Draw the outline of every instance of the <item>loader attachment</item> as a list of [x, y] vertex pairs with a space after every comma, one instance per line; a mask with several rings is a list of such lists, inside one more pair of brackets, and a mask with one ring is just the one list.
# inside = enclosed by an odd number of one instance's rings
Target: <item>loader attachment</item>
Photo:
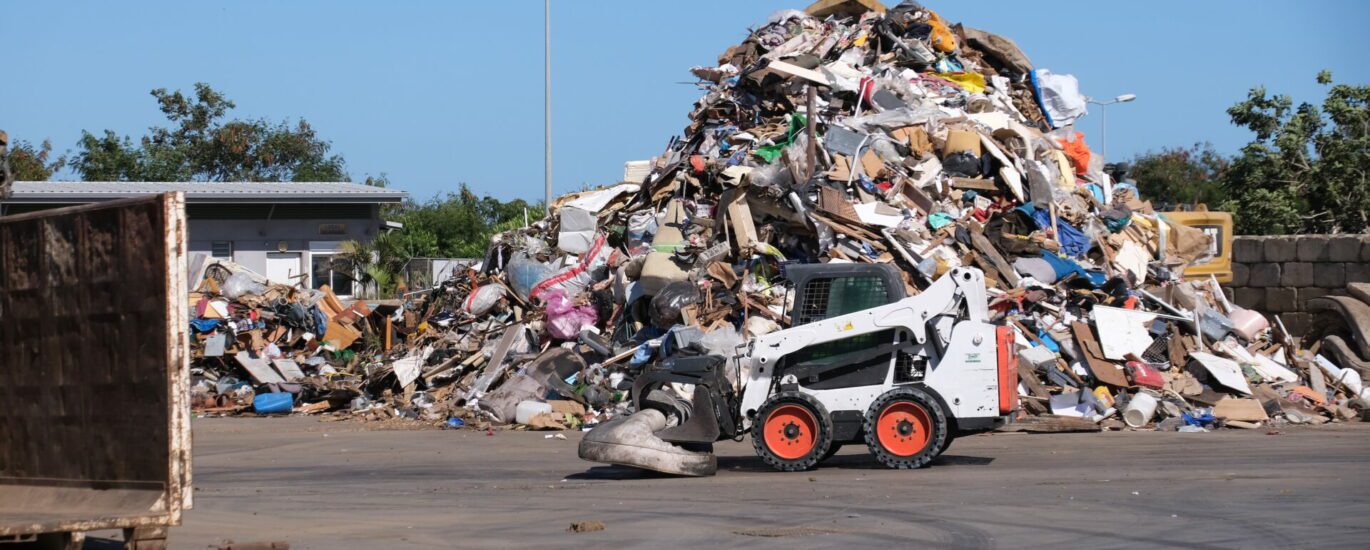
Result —
[[606, 422], [587, 433], [578, 448], [579, 457], [588, 461], [628, 466], [675, 475], [700, 477], [713, 475], [717, 469], [717, 460], [710, 447], [708, 451], [692, 451], [659, 439], [654, 433], [666, 428], [667, 420], [663, 412], [653, 409], [646, 409], [625, 417]]

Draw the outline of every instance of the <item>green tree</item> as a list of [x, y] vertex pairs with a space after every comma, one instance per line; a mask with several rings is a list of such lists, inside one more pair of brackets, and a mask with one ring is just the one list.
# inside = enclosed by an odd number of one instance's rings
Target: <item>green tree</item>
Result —
[[44, 181], [50, 179], [54, 173], [60, 170], [63, 164], [63, 159], [52, 157], [52, 143], [48, 140], [44, 140], [38, 147], [21, 140], [11, 145], [9, 152], [9, 162], [15, 181]]
[[151, 92], [170, 125], [153, 127], [138, 140], [106, 130], [99, 135], [84, 131], [71, 160], [71, 167], [86, 181], [347, 181], [343, 157], [330, 153], [331, 144], [319, 137], [311, 125], [303, 120], [293, 122], [258, 119], [226, 119], [235, 104], [223, 94], [204, 83], [196, 83], [193, 96], [160, 88]]
[[411, 202], [405, 205], [397, 212], [392, 214], [392, 218], [404, 224], [406, 232], [413, 230], [429, 233], [437, 239], [437, 255], [458, 258], [482, 258], [491, 239], [499, 226], [515, 223], [514, 227], [521, 227], [526, 213], [529, 224], [542, 218], [544, 208], [541, 203], [529, 203], [521, 199], [505, 202], [489, 196], [477, 196], [463, 183], [456, 192], [437, 197], [422, 203]]
[[1232, 160], [1217, 152], [1208, 142], [1187, 148], [1168, 148], [1138, 156], [1131, 162], [1131, 175], [1137, 186], [1141, 196], [1152, 201], [1160, 208], [1169, 208], [1181, 205], [1207, 204], [1215, 208], [1228, 196], [1223, 181]]
[[[541, 203], [529, 203], [521, 199], [507, 202], [488, 196], [477, 196], [463, 183], [456, 192], [436, 197], [424, 202], [408, 202], [387, 213], [387, 218], [404, 224], [403, 230], [380, 234], [372, 243], [344, 242], [337, 260], [352, 271], [360, 274], [364, 284], [381, 296], [391, 296], [401, 283], [411, 283], [403, 280], [404, 269], [413, 259], [430, 257], [483, 258], [494, 234], [524, 227], [526, 212], [528, 224], [537, 221], [543, 216], [544, 208]], [[376, 183], [383, 184], [387, 181], [382, 175]]]
[[1370, 182], [1366, 179], [1370, 164], [1370, 86], [1334, 85], [1331, 73], [1323, 70], [1318, 76], [1318, 83], [1331, 87], [1321, 106], [1305, 103], [1296, 106], [1287, 95], [1269, 95], [1263, 86], [1252, 89], [1247, 99], [1227, 110], [1232, 122], [1253, 132], [1256, 136], [1233, 161], [1225, 179], [1232, 196], [1222, 207], [1235, 213], [1238, 233], [1252, 234], [1365, 232], [1370, 225]]

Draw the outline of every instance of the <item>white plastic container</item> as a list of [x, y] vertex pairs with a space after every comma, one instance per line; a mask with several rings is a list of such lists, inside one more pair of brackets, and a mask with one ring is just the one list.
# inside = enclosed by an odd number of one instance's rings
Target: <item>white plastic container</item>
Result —
[[1158, 400], [1154, 397], [1146, 393], [1138, 393], [1133, 395], [1123, 413], [1123, 418], [1126, 424], [1131, 427], [1138, 428], [1142, 427], [1148, 424], [1155, 413], [1158, 406]]
[[528, 424], [533, 416], [542, 413], [551, 412], [552, 408], [550, 404], [543, 402], [529, 400], [520, 402], [516, 408], [516, 422], [520, 424]]

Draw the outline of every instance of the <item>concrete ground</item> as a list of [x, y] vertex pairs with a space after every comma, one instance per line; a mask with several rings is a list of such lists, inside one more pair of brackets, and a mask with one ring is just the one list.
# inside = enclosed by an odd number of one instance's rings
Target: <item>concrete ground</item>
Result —
[[[292, 548], [547, 547], [677, 547], [691, 545], [818, 547], [893, 545], [968, 548], [1063, 547], [1116, 548], [1157, 547], [1215, 548], [1360, 547], [1370, 536], [1370, 424], [1294, 429], [1268, 436], [1266, 430], [1189, 434], [1147, 432], [1049, 435], [999, 434], [958, 439], [930, 468], [913, 471], [884, 470], [860, 448], [850, 447], [815, 472], [775, 473], [754, 456], [750, 441], [719, 445], [720, 471], [714, 478], [675, 478], [583, 462], [575, 456], [579, 433], [567, 433], [568, 440], [548, 439], [547, 432], [375, 431], [362, 424], [299, 418], [266, 419], [197, 419], [194, 423], [195, 507], [170, 534], [173, 548], [201, 548], [223, 542], [288, 541]], [[574, 534], [567, 527], [576, 521], [602, 521], [603, 531]]]

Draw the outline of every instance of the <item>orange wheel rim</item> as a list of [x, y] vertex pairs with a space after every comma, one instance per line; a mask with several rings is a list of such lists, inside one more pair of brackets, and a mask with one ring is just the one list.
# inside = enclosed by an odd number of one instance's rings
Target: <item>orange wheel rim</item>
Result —
[[774, 455], [786, 460], [792, 460], [804, 457], [811, 453], [817, 442], [817, 421], [813, 414], [803, 407], [796, 405], [782, 405], [774, 410], [766, 419], [764, 425], [764, 439], [767, 446]]
[[890, 453], [899, 456], [912, 456], [924, 450], [932, 437], [930, 416], [924, 408], [914, 403], [901, 401], [889, 405], [880, 414], [877, 424], [877, 434], [880, 444]]

